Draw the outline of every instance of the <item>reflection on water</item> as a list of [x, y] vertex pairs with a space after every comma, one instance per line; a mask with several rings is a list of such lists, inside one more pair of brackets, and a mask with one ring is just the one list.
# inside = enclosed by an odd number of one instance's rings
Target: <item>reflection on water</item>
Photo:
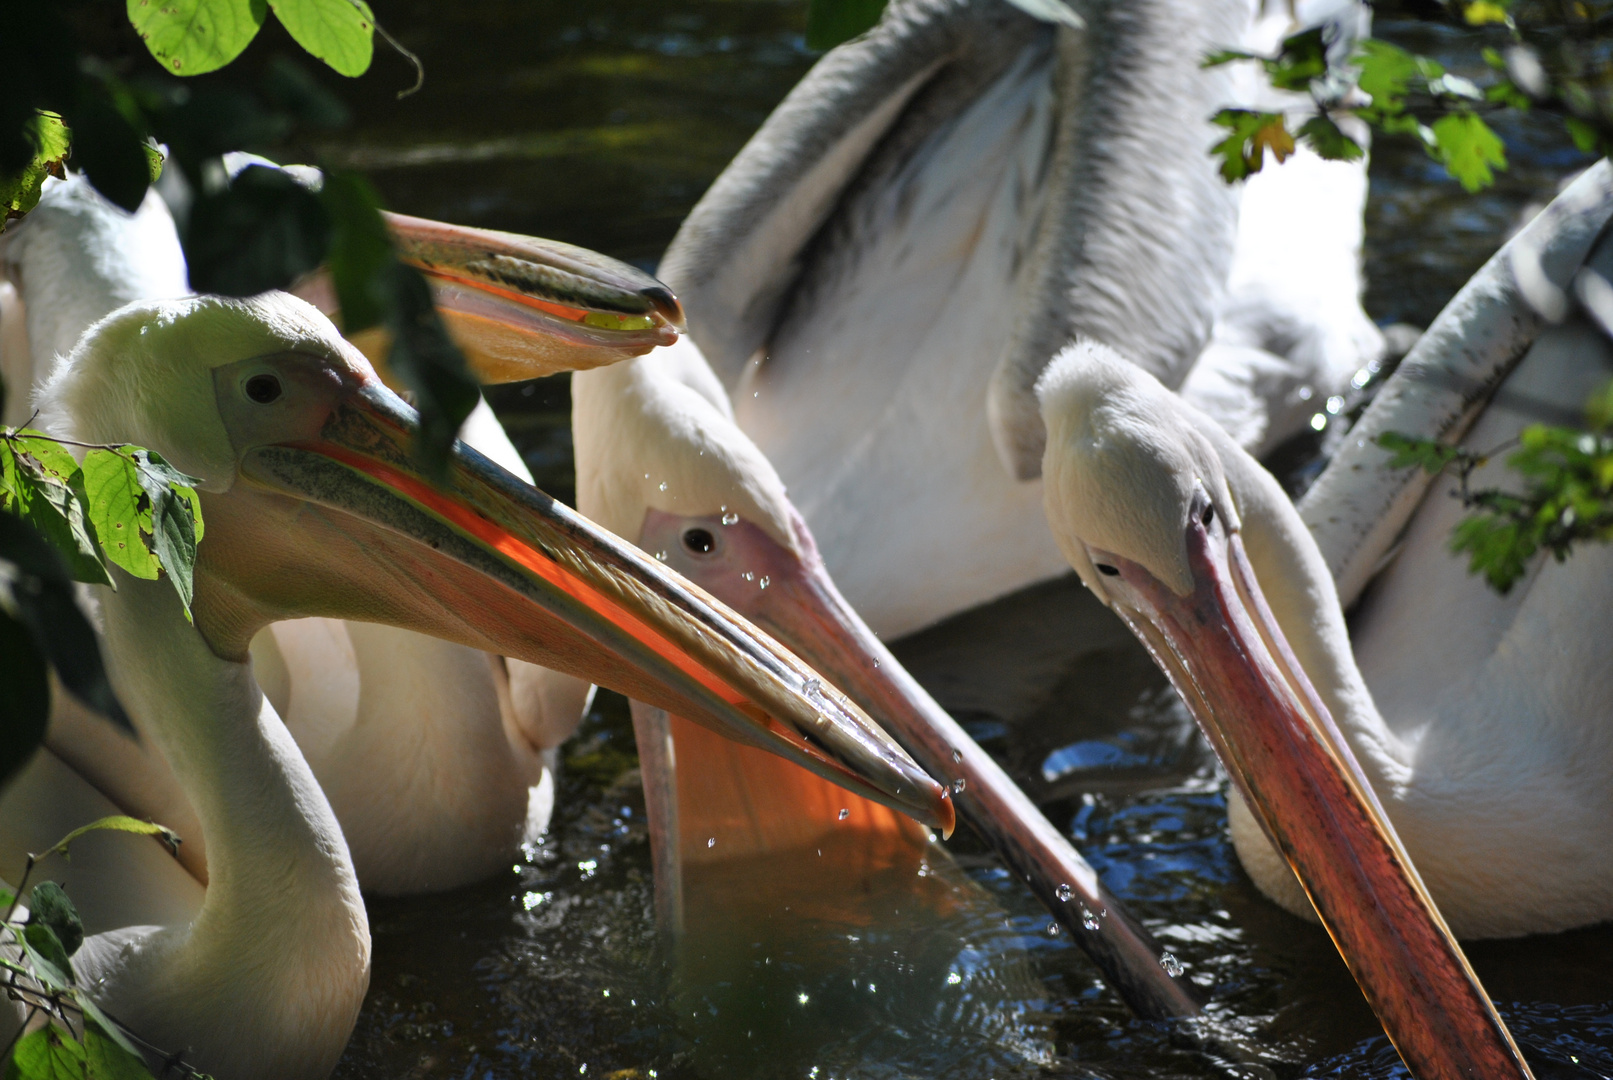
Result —
[[[371, 992], [339, 1077], [488, 1077], [955, 1077], [1402, 1076], [1399, 1065], [1324, 934], [1264, 902], [1241, 872], [1226, 836], [1223, 780], [1162, 679], [1124, 630], [1071, 579], [1033, 589], [898, 643], [898, 656], [1019, 780], [1216, 1003], [1193, 1029], [1134, 1020], [1067, 937], [1047, 935], [1047, 916], [964, 828], [924, 867], [870, 885], [857, 917], [801, 910], [793, 898], [813, 893], [811, 867], [772, 865], [711, 872], [691, 884], [691, 935], [676, 954], [662, 949], [653, 920], [650, 857], [629, 718], [621, 700], [605, 694], [566, 753], [557, 817], [548, 837], [504, 877], [446, 896], [370, 902], [376, 960]], [[651, 266], [689, 206], [812, 59], [800, 40], [805, 6], [797, 0], [570, 0], [408, 0], [380, 13], [429, 68], [425, 90], [400, 104], [391, 92], [408, 81], [400, 65], [351, 86], [361, 120], [332, 154], [369, 172], [393, 208], [489, 227], [554, 236]], [[1543, 200], [1580, 160], [1564, 138], [1504, 123], [1513, 170], [1484, 198], [1467, 197], [1409, 142], [1377, 146], [1368, 227], [1369, 310], [1377, 319], [1425, 324], [1498, 244], [1527, 203]], [[1477, 944], [1469, 953], [1543, 1077], [1613, 1076], [1613, 930], [1595, 929], [1543, 939]], [[568, 386], [563, 379], [498, 389], [489, 395], [543, 486], [568, 501], [572, 492]], [[1474, 37], [1380, 20], [1379, 33], [1471, 73], [1480, 66]]]

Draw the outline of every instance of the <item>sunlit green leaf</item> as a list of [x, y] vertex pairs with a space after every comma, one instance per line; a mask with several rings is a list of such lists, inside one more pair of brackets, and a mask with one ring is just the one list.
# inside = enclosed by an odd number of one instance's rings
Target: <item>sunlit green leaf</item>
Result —
[[1437, 142], [1440, 159], [1448, 171], [1470, 193], [1492, 186], [1494, 179], [1492, 168], [1506, 169], [1507, 163], [1503, 142], [1480, 117], [1472, 113], [1462, 112], [1440, 117], [1431, 126]]
[[70, 898], [57, 882], [47, 881], [37, 885], [31, 890], [29, 902], [30, 921], [49, 926], [62, 946], [67, 956], [75, 954], [83, 942], [84, 933], [82, 922]]
[[154, 581], [160, 574], [160, 563], [144, 538], [151, 531], [151, 512], [134, 461], [112, 449], [95, 449], [87, 452], [83, 462], [83, 473], [91, 518], [105, 553], [111, 561], [135, 577]]
[[69, 855], [71, 844], [82, 836], [95, 831], [109, 830], [156, 837], [173, 851], [177, 851], [177, 845], [181, 842], [178, 834], [164, 826], [124, 815], [110, 815], [75, 829], [46, 851], [38, 853], [40, 858], [52, 854]]
[[86, 1073], [85, 1054], [83, 1046], [62, 1030], [51, 1024], [24, 1035], [13, 1049], [12, 1060], [7, 1066], [6, 1080], [85, 1080]]
[[89, 521], [81, 471], [69, 453], [53, 440], [40, 435], [19, 433], [15, 438], [0, 438], [0, 508], [11, 511], [30, 523], [57, 549], [75, 580], [96, 584], [111, 584]]
[[361, 0], [269, 0], [270, 7], [298, 44], [342, 75], [353, 77], [363, 74], [370, 66], [373, 53], [374, 18], [369, 6]]
[[[143, 1059], [121, 1031], [96, 1008], [91, 1004], [85, 1011], [90, 1020], [85, 1024], [84, 1041], [87, 1070], [86, 1080], [152, 1080], [152, 1076]], [[81, 1006], [88, 1004], [86, 995], [82, 992], [77, 996]]]
[[1439, 472], [1462, 455], [1462, 449], [1432, 440], [1412, 437], [1396, 432], [1383, 432], [1372, 441], [1380, 447], [1391, 452], [1392, 456], [1386, 467], [1396, 469], [1419, 467], [1432, 474]]
[[0, 176], [0, 226], [8, 219], [30, 212], [39, 200], [45, 178], [50, 175], [62, 176], [69, 145], [69, 131], [57, 114], [36, 112], [25, 133], [33, 152], [32, 159], [20, 171], [9, 176]]
[[1490, 24], [1507, 24], [1510, 18], [1506, 5], [1495, 0], [1471, 0], [1462, 11], [1468, 25], [1479, 26]]
[[1359, 69], [1358, 87], [1372, 98], [1370, 110], [1379, 115], [1388, 115], [1400, 112], [1404, 107], [1404, 99], [1411, 81], [1420, 75], [1421, 69], [1416, 57], [1397, 46], [1375, 39], [1364, 40], [1354, 60]]
[[128, 17], [154, 58], [173, 74], [184, 76], [199, 75], [225, 66], [237, 57], [255, 37], [267, 17], [266, 0], [127, 0]]
[[1231, 129], [1231, 134], [1212, 148], [1211, 154], [1222, 159], [1220, 173], [1227, 182], [1237, 181], [1261, 170], [1268, 149], [1280, 164], [1294, 151], [1294, 142], [1282, 114], [1236, 109], [1223, 109], [1212, 117], [1213, 123]]

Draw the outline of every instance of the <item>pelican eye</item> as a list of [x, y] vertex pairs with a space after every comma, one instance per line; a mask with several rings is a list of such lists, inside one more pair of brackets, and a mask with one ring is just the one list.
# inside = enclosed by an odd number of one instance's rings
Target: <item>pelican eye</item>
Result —
[[273, 374], [257, 374], [246, 380], [244, 388], [248, 398], [257, 404], [269, 404], [279, 399], [283, 392], [280, 380]]
[[1212, 522], [1214, 515], [1213, 505], [1207, 504], [1204, 509], [1201, 515], [1201, 524], [1207, 528]]
[[1098, 571], [1107, 576], [1120, 576], [1120, 571], [1112, 565], [1100, 563], [1096, 563], [1095, 566]]
[[712, 553], [716, 546], [716, 539], [712, 532], [704, 528], [697, 527], [688, 529], [683, 533], [681, 538], [684, 548], [692, 554], [705, 555]]

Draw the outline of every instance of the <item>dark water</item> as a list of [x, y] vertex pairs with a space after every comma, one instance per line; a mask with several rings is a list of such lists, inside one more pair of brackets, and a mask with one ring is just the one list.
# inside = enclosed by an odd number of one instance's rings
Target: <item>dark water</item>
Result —
[[[951, 906], [896, 892], [869, 900], [882, 915], [870, 929], [798, 913], [785, 934], [762, 941], [737, 922], [724, 947], [672, 965], [653, 928], [650, 861], [630, 723], [623, 702], [607, 694], [566, 749], [558, 812], [550, 834], [503, 877], [447, 896], [370, 902], [376, 959], [371, 992], [339, 1077], [793, 1077], [957, 1077], [1398, 1076], [1403, 1072], [1324, 934], [1264, 902], [1241, 872], [1226, 836], [1222, 779], [1162, 680], [1126, 633], [1068, 580], [1037, 588], [898, 643], [900, 658], [1015, 775], [1215, 1002], [1196, 1029], [1135, 1021], [1067, 939], [1047, 935], [1045, 915], [964, 829], [947, 844], [931, 894], [963, 897]], [[652, 266], [689, 206], [814, 57], [803, 46], [804, 4], [758, 0], [564, 2], [410, 0], [377, 12], [428, 65], [425, 90], [400, 104], [391, 95], [409, 76], [395, 59], [350, 89], [361, 121], [330, 154], [369, 171], [394, 210], [561, 238]], [[1381, 321], [1425, 324], [1502, 239], [1526, 204], [1546, 199], [1580, 160], [1565, 140], [1524, 121], [1501, 124], [1514, 169], [1484, 198], [1467, 197], [1411, 144], [1376, 147], [1368, 222], [1369, 311]], [[1613, 1077], [1613, 931], [1598, 929], [1547, 938], [1475, 944], [1469, 954], [1543, 1077]], [[497, 390], [493, 402], [545, 487], [571, 496], [567, 384], [553, 380]], [[1479, 39], [1379, 20], [1378, 33], [1474, 73]], [[1100, 644], [1076, 655], [1062, 644], [1096, 626]]]

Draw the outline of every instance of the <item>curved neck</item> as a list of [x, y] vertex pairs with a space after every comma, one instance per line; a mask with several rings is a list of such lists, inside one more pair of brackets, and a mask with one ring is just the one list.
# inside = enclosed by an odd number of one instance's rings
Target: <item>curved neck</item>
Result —
[[118, 571], [117, 591], [103, 594], [106, 635], [118, 688], [129, 708], [147, 719], [146, 732], [167, 759], [197, 814], [207, 841], [209, 878], [205, 899], [184, 943], [179, 969], [218, 979], [229, 973], [281, 974], [289, 981], [356, 983], [360, 994], [367, 979], [369, 943], [366, 917], [346, 845], [330, 806], [286, 729], [253, 680], [249, 664], [219, 659], [184, 617], [172, 588], [164, 581], [140, 581]]

